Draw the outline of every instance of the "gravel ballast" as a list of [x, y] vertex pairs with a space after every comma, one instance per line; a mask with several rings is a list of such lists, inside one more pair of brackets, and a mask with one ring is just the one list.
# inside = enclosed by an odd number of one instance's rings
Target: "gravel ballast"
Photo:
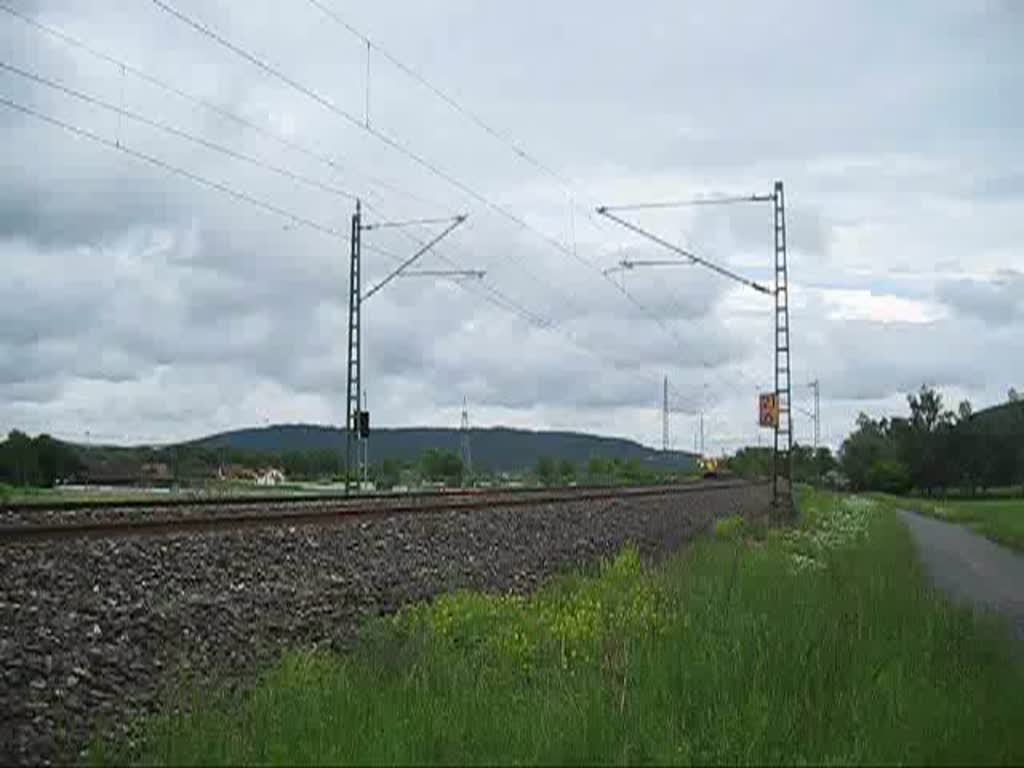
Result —
[[545, 506], [425, 513], [353, 520], [329, 526], [265, 527], [212, 533], [56, 541], [0, 546], [0, 763], [34, 763], [75, 760], [92, 735], [123, 731], [130, 722], [165, 705], [167, 688], [187, 678], [219, 682], [243, 680], [269, 665], [287, 648], [318, 645], [345, 648], [364, 618], [459, 588], [523, 592], [555, 573], [591, 563], [633, 541], [648, 558], [673, 552], [720, 516], [763, 513], [769, 503], [769, 489], [761, 486], [690, 492], [674, 496], [564, 503]]

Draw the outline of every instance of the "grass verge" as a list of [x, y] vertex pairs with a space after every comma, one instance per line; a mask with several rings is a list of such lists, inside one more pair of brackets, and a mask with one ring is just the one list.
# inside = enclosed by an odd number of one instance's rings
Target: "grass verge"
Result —
[[1003, 627], [942, 602], [926, 586], [907, 531], [888, 509], [872, 501], [806, 492], [801, 499], [803, 522], [799, 529], [752, 533], [736, 521], [721, 522], [715, 537], [656, 567], [645, 567], [629, 548], [596, 575], [561, 578], [529, 598], [457, 593], [371, 623], [359, 648], [349, 655], [292, 653], [239, 700], [212, 698], [150, 722], [139, 750], [133, 753], [98, 745], [91, 754], [95, 763], [138, 762], [172, 764], [515, 763], [1020, 763], [1024, 758], [1024, 711], [1017, 704], [1024, 677]]
[[1019, 551], [1024, 551], [1024, 499], [1005, 499], [947, 500], [938, 501], [881, 494], [873, 494], [874, 498], [891, 508], [909, 510], [947, 521], [965, 525], [980, 534]]

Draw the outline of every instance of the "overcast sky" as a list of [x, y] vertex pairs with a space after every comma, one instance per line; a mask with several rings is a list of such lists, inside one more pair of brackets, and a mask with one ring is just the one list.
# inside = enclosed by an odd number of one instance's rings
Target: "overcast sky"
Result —
[[[703, 408], [709, 454], [757, 442], [756, 392], [771, 387], [772, 300], [699, 267], [652, 268], [602, 277], [618, 260], [672, 257], [593, 213], [595, 205], [770, 192], [774, 179], [785, 181], [790, 252], [794, 401], [810, 410], [809, 380], [820, 379], [823, 440], [836, 446], [859, 412], [902, 411], [905, 394], [926, 382], [978, 407], [1003, 401], [1010, 386], [1024, 387], [1024, 148], [1024, 4], [1008, 0], [940, 2], [519, 2], [318, 0], [374, 42], [368, 61], [366, 43], [306, 0], [165, 0], [322, 100], [280, 81], [147, 0], [2, 0], [8, 7], [128, 65], [99, 58], [8, 13], [0, 13], [0, 61], [179, 132], [170, 132], [1, 69], [0, 97], [90, 132], [113, 148], [0, 104], [0, 426], [94, 441], [154, 442], [273, 422], [343, 422], [349, 232], [354, 194], [368, 204], [365, 222], [468, 213], [470, 219], [418, 265], [424, 269], [485, 268], [483, 282], [420, 277], [397, 280], [365, 303], [365, 382], [374, 424], [457, 426], [464, 397], [474, 424], [587, 430], [661, 444], [661, 377], [671, 381], [672, 445], [689, 449]], [[764, 204], [622, 214], [668, 239], [758, 280], [771, 280], [772, 209]], [[364, 232], [364, 287], [376, 282], [442, 225]], [[499, 134], [490, 133], [390, 61], [386, 51]], [[139, 153], [222, 186], [212, 189], [127, 153]], [[187, 139], [182, 133], [260, 160], [279, 174]], [[152, 78], [219, 108], [221, 115], [153, 84]], [[810, 418], [794, 413], [797, 440], [811, 441]]]

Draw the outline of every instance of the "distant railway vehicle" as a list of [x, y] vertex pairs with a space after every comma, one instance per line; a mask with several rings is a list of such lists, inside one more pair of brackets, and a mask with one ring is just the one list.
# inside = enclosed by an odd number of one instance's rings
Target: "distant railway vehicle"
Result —
[[701, 457], [698, 461], [699, 467], [701, 471], [701, 476], [705, 479], [714, 479], [731, 476], [731, 472], [723, 459], [712, 457]]

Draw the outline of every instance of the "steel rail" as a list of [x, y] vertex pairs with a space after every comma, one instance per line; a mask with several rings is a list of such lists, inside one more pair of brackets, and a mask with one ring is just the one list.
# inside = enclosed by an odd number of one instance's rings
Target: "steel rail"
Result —
[[[0, 503], [0, 512], [35, 512], [89, 510], [139, 509], [144, 508], [156, 510], [180, 507], [207, 506], [235, 507], [257, 505], [290, 505], [320, 502], [349, 502], [358, 503], [363, 501], [459, 497], [463, 496], [510, 495], [574, 490], [581, 492], [595, 490], [647, 488], [652, 486], [611, 486], [607, 484], [583, 484], [551, 488], [536, 485], [509, 487], [432, 489], [399, 492], [377, 491], [345, 495], [343, 490], [299, 493], [264, 493], [166, 498], [154, 497], [138, 497], [126, 499], [97, 499], [38, 500]], [[699, 477], [671, 484], [676, 487], [703, 482]]]
[[270, 527], [284, 525], [334, 524], [347, 519], [449, 511], [458, 511], [599, 500], [640, 498], [710, 491], [734, 490], [752, 486], [745, 481], [715, 481], [666, 486], [599, 487], [554, 491], [509, 496], [502, 493], [474, 495], [429, 495], [425, 503], [406, 500], [391, 504], [361, 504], [330, 503], [318, 505], [312, 509], [281, 509], [270, 512], [238, 512], [210, 517], [174, 517], [76, 521], [68, 523], [8, 524], [0, 526], [0, 545], [33, 541], [73, 538], [102, 538], [192, 532], [202, 533], [251, 527]]

